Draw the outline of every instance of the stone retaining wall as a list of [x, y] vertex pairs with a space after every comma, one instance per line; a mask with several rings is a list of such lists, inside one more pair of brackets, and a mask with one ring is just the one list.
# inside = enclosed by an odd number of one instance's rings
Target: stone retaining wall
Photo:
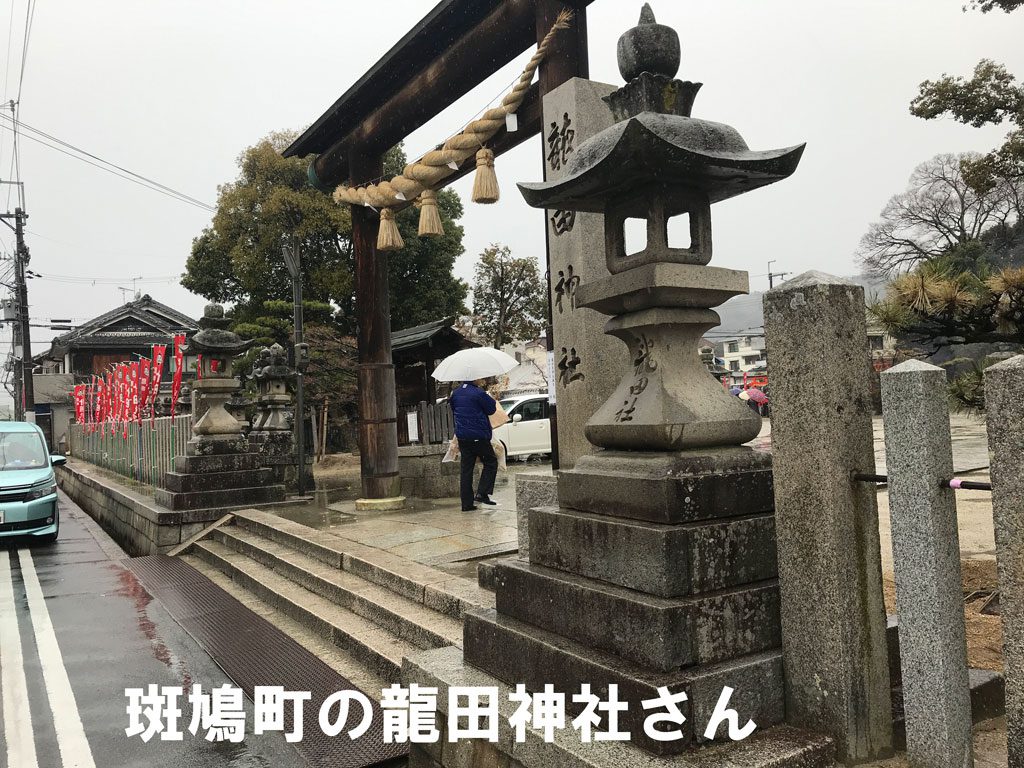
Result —
[[401, 478], [401, 494], [407, 497], [426, 498], [446, 498], [459, 496], [459, 480], [460, 466], [459, 462], [442, 463], [442, 459], [448, 448], [446, 443], [436, 445], [412, 445], [399, 447], [399, 471]]
[[171, 511], [159, 507], [153, 499], [118, 483], [85, 462], [69, 459], [66, 465], [55, 469], [58, 485], [69, 497], [92, 517], [126, 551], [133, 556], [163, 553], [191, 537], [224, 514], [222, 510]]

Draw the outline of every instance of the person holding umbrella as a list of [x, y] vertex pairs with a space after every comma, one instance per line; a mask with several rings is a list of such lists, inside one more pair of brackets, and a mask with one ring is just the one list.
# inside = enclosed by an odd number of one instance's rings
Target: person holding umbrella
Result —
[[[474, 501], [493, 506], [497, 504], [489, 497], [493, 491], [497, 473], [498, 461], [491, 443], [492, 429], [489, 417], [497, 411], [497, 401], [485, 391], [486, 379], [466, 381], [451, 394], [450, 403], [455, 419], [455, 435], [458, 441], [461, 465], [460, 488], [462, 512], [477, 510]], [[483, 465], [477, 492], [473, 495], [473, 473], [478, 458]]]
[[[515, 358], [492, 348], [474, 348], [460, 351], [444, 359], [431, 375], [439, 381], [462, 381], [449, 398], [455, 421], [455, 436], [458, 443], [461, 463], [460, 484], [461, 507], [464, 512], [478, 510], [474, 501], [493, 506], [497, 503], [490, 498], [496, 480], [498, 461], [492, 445], [492, 427], [490, 418], [498, 409], [498, 402], [483, 389], [488, 378], [506, 373], [518, 364]], [[477, 458], [482, 462], [483, 468], [476, 494], [473, 493], [473, 475]]]

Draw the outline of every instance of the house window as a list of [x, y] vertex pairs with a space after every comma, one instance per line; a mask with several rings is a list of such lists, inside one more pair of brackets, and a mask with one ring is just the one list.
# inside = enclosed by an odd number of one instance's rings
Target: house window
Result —
[[740, 369], [740, 365], [739, 361], [729, 361], [729, 370], [737, 373]]
[[760, 359], [760, 357], [756, 355], [752, 356], [744, 356], [743, 361], [744, 365], [750, 366], [754, 365], [758, 363]]
[[873, 351], [879, 351], [884, 348], [883, 335], [869, 335], [868, 337], [869, 349]]
[[737, 340], [732, 342], [728, 342], [727, 349], [727, 353], [737, 353], [739, 350], [739, 343]]

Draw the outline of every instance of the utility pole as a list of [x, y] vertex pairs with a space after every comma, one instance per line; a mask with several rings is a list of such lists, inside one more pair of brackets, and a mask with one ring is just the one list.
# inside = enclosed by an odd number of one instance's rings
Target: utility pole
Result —
[[34, 391], [32, 375], [33, 368], [26, 279], [26, 268], [30, 257], [28, 248], [24, 240], [24, 224], [27, 214], [18, 206], [13, 213], [0, 214], [0, 219], [15, 219], [14, 227], [9, 226], [15, 233], [16, 242], [15, 263], [15, 288], [18, 316], [15, 326], [14, 338], [16, 352], [20, 351], [20, 358], [15, 360], [15, 412], [17, 420], [25, 420], [27, 414], [34, 414]]
[[768, 263], [768, 267], [769, 271], [767, 276], [769, 280], [769, 289], [772, 289], [774, 286], [774, 278], [779, 278], [787, 276], [792, 273], [781, 272], [779, 273], [772, 273], [772, 264], [774, 264], [776, 260], [770, 260]]
[[301, 272], [301, 258], [297, 245], [293, 242], [282, 245], [283, 257], [291, 277], [293, 292], [294, 356], [294, 364], [296, 372], [296, 396], [294, 426], [298, 467], [297, 488], [299, 496], [305, 496], [305, 441], [304, 418], [304, 393], [303, 374], [308, 358], [308, 347], [303, 341], [302, 285]]

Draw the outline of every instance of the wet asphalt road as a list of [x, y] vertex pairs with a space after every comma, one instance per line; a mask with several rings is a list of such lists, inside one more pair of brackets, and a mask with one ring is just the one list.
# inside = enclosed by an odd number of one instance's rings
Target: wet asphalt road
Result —
[[187, 731], [192, 708], [182, 700], [181, 742], [126, 738], [128, 722], [126, 688], [146, 688], [150, 685], [191, 687], [196, 682], [206, 691], [231, 681], [119, 562], [127, 556], [63, 493], [60, 498], [61, 531], [57, 544], [49, 545], [0, 539], [0, 768], [202, 768], [208, 766], [239, 768], [304, 766], [304, 762], [279, 732], [253, 736], [251, 703], [246, 700], [247, 734], [244, 743], [210, 742]]

